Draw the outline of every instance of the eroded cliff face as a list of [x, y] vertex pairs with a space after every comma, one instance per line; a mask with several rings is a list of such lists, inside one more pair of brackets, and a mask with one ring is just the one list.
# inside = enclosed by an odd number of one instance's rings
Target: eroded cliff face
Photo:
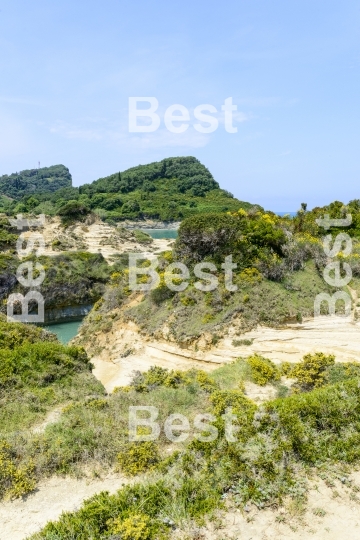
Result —
[[[66, 252], [82, 251], [95, 254], [100, 253], [111, 265], [113, 261], [113, 256], [120, 254], [131, 252], [139, 252], [152, 253], [167, 249], [172, 240], [153, 240], [150, 244], [138, 242], [133, 231], [127, 229], [122, 226], [113, 226], [103, 222], [92, 213], [84, 222], [77, 222], [66, 227], [63, 226], [59, 217], [46, 217], [46, 222], [44, 227], [37, 230], [43, 235], [45, 242], [45, 248], [44, 255], [52, 256]], [[30, 230], [24, 233], [25, 238], [31, 234]], [[130, 222], [125, 225], [130, 227]]]
[[49, 309], [45, 311], [45, 323], [49, 324], [54, 323], [70, 322], [80, 320], [84, 318], [90, 312], [92, 308], [92, 304], [85, 304], [83, 305], [75, 305]]
[[[167, 249], [172, 240], [151, 240], [144, 243], [139, 242], [135, 233], [124, 228], [108, 225], [92, 214], [83, 222], [77, 222], [64, 228], [59, 217], [46, 217], [44, 227], [35, 230], [43, 236], [45, 243], [44, 256], [49, 258], [49, 264], [43, 262], [46, 274], [46, 279], [39, 289], [45, 300], [45, 322], [66, 322], [80, 319], [89, 313], [93, 305], [101, 296], [104, 292], [107, 278], [103, 275], [99, 276], [87, 275], [86, 271], [74, 280], [72, 274], [74, 270], [70, 268], [71, 257], [81, 252], [86, 260], [86, 253], [94, 255], [87, 265], [92, 265], [91, 271], [101, 266], [107, 266], [109, 276], [112, 270], [108, 267], [113, 265], [119, 255], [134, 252], [144, 252], [149, 257], [155, 252]], [[0, 278], [0, 299], [5, 300], [13, 292], [20, 292], [25, 294], [17, 281], [16, 270], [21, 261], [16, 256], [13, 252], [9, 253], [8, 259], [4, 262]], [[22, 233], [25, 239], [29, 238], [33, 231], [27, 230]], [[63, 255], [63, 260], [56, 260], [52, 258]], [[6, 307], [4, 303], [0, 311], [6, 312]], [[78, 255], [81, 264], [82, 255]], [[58, 269], [57, 265], [61, 266], [61, 273]]]
[[[279, 328], [259, 326], [248, 332], [239, 334], [241, 323], [240, 317], [235, 317], [228, 325], [222, 335], [215, 340], [210, 332], [204, 332], [191, 342], [179, 344], [175, 341], [166, 323], [155, 335], [149, 335], [134, 322], [127, 319], [122, 308], [118, 308], [107, 314], [106, 321], [96, 323], [96, 316], [93, 312], [83, 325], [75, 341], [85, 347], [95, 366], [94, 373], [110, 393], [115, 387], [129, 384], [135, 370], [145, 371], [154, 365], [175, 369], [185, 370], [195, 367], [210, 371], [237, 358], [260, 354], [278, 363], [286, 361], [299, 362], [306, 353], [322, 352], [335, 355], [337, 361], [360, 361], [360, 324], [354, 313], [347, 319], [340, 317], [322, 317], [309, 319], [300, 324], [289, 324]], [[128, 305], [135, 302], [141, 302], [141, 294], [130, 301]]]

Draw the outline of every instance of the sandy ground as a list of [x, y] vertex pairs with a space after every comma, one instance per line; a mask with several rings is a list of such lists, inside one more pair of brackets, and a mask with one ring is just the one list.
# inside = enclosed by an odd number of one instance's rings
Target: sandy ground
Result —
[[0, 540], [22, 540], [31, 534], [37, 532], [49, 521], [57, 519], [63, 511], [73, 511], [79, 509], [83, 501], [93, 495], [102, 491], [117, 492], [127, 480], [119, 475], [111, 474], [103, 479], [95, 480], [54, 477], [41, 482], [35, 492], [22, 499], [0, 502]]

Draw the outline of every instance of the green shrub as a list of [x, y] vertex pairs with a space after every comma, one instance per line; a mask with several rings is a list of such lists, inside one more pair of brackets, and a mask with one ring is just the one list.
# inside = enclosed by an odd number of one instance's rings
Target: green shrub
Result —
[[147, 372], [143, 373], [136, 371], [133, 378], [131, 385], [138, 392], [147, 392], [152, 390], [159, 386], [163, 386], [171, 388], [176, 388], [187, 379], [185, 373], [178, 370], [170, 370], [157, 366], [152, 366]]
[[326, 355], [323, 353], [318, 352], [313, 354], [308, 354], [303, 357], [302, 361], [294, 366], [290, 373], [291, 377], [296, 379], [298, 387], [302, 390], [310, 390], [310, 389], [322, 386], [326, 380], [326, 370], [335, 364], [335, 355]]
[[357, 362], [351, 362], [347, 363], [337, 363], [329, 366], [326, 370], [324, 376], [324, 382], [327, 384], [334, 384], [348, 380], [360, 377], [360, 364]]
[[270, 360], [259, 355], [255, 355], [248, 358], [247, 361], [251, 368], [251, 376], [254, 382], [259, 385], [262, 386], [266, 385], [267, 383], [276, 381], [280, 379], [280, 374], [278, 369], [274, 363]]
[[223, 262], [224, 257], [232, 254], [242, 268], [250, 267], [249, 271], [244, 274], [245, 281], [256, 282], [262, 279], [259, 271], [251, 264], [261, 258], [265, 260], [271, 254], [282, 255], [282, 245], [286, 243], [285, 233], [279, 225], [278, 218], [262, 212], [247, 213], [241, 210], [233, 213], [212, 213], [196, 215], [183, 220], [179, 228], [175, 251], [181, 258], [197, 261], [202, 260], [206, 257], [210, 257], [216, 262]]
[[232, 345], [235, 347], [242, 346], [249, 346], [253, 344], [254, 339], [238, 339], [240, 340], [235, 339], [232, 341]]
[[[136, 534], [136, 523], [140, 526], [142, 533], [147, 540], [163, 540], [169, 536], [169, 528], [161, 514], [173, 495], [164, 481], [160, 481], [149, 485], [138, 484], [131, 486], [126, 486], [115, 494], [111, 495], [107, 492], [102, 492], [85, 501], [80, 510], [76, 512], [66, 512], [62, 514], [58, 521], [48, 523], [42, 531], [33, 535], [31, 540], [47, 540], [51, 539], [62, 540], [95, 540], [125, 538], [124, 534]], [[129, 540], [137, 537], [128, 536]], [[120, 529], [122, 534], [116, 531]]]
[[167, 300], [171, 298], [175, 295], [175, 292], [168, 288], [166, 284], [160, 284], [159, 286], [154, 289], [151, 290], [150, 295], [151, 300], [157, 305], [159, 306], [161, 304], [166, 300]]
[[137, 242], [141, 244], [149, 244], [153, 243], [153, 238], [148, 234], [143, 231], [142, 231], [138, 229], [133, 230], [134, 236]]
[[205, 372], [199, 369], [196, 373], [196, 381], [198, 382], [200, 387], [207, 392], [212, 392], [217, 389], [218, 389], [218, 386], [214, 380]]
[[358, 420], [360, 408], [360, 390], [357, 379], [353, 379], [334, 385], [330, 385], [307, 392], [292, 395], [284, 399], [278, 399], [265, 405], [266, 414], [261, 419], [261, 431], [266, 432], [273, 430], [273, 438], [279, 437], [279, 443], [293, 455], [293, 459], [300, 460], [306, 463], [323, 463], [329, 460], [337, 460], [350, 463], [360, 458], [360, 434]]
[[71, 200], [59, 209], [58, 213], [64, 225], [68, 225], [76, 221], [84, 221], [86, 217], [90, 212], [90, 209], [79, 201]]
[[159, 463], [160, 459], [159, 451], [158, 447], [154, 441], [144, 441], [142, 442], [133, 442], [126, 445], [123, 451], [118, 454], [117, 459], [120, 470], [129, 475], [133, 476], [152, 469]]
[[33, 325], [17, 323], [18, 322], [8, 322], [4, 315], [0, 314], [0, 349], [13, 349], [25, 343], [33, 343], [41, 341], [53, 342], [57, 342], [57, 339], [55, 335], [39, 327]]
[[6, 349], [0, 350], [0, 388], [20, 386], [24, 384], [30, 385], [45, 386], [68, 375], [92, 369], [84, 349], [80, 347], [67, 347], [57, 343], [49, 343], [45, 342], [35, 343], [25, 343], [12, 350]]
[[247, 416], [252, 420], [252, 416], [257, 408], [257, 407], [252, 401], [247, 398], [241, 390], [216, 390], [210, 394], [210, 401], [213, 413], [217, 418], [224, 414], [228, 408], [232, 408], [234, 412], [238, 414], [242, 417]]
[[191, 306], [196, 304], [196, 301], [192, 296], [188, 295], [181, 295], [180, 298], [180, 302], [185, 306]]
[[109, 407], [109, 402], [105, 399], [99, 399], [93, 398], [95, 399], [90, 399], [86, 404], [87, 407], [99, 410], [101, 410]]
[[280, 365], [280, 372], [282, 376], [290, 376], [292, 370], [294, 366], [295, 365], [290, 362], [286, 361]]

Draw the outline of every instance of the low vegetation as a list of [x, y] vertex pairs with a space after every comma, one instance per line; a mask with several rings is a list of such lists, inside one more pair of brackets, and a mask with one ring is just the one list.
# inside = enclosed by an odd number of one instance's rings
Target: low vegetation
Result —
[[[305, 318], [313, 315], [315, 297], [322, 292], [333, 294], [337, 289], [327, 284], [323, 277], [323, 270], [326, 264], [326, 257], [320, 237], [301, 232], [296, 232], [294, 222], [288, 218], [281, 218], [271, 213], [240, 209], [237, 213], [200, 215], [184, 220], [181, 224], [173, 252], [163, 253], [159, 258], [158, 270], [160, 279], [158, 287], [144, 293], [139, 302], [133, 302], [137, 295], [129, 289], [129, 270], [118, 273], [111, 283], [104, 296], [104, 302], [96, 314], [91, 314], [85, 322], [83, 335], [85, 340], [90, 340], [102, 325], [111, 326], [113, 317], [136, 322], [142, 331], [150, 335], [187, 345], [193, 344], [207, 331], [222, 337], [230, 323], [234, 325], [239, 338], [235, 337], [233, 341], [241, 345], [241, 334], [261, 324], [279, 326], [290, 322], [301, 323]], [[186, 264], [190, 273], [186, 289], [178, 292], [170, 290], [165, 282], [169, 265], [179, 261]], [[219, 282], [214, 290], [206, 292], [199, 290], [197, 284], [200, 280], [195, 276], [194, 267], [200, 261], [213, 265], [213, 275]], [[228, 255], [237, 266], [233, 273], [233, 284], [238, 288], [229, 292], [222, 265]], [[354, 238], [352, 259], [348, 262], [354, 270], [355, 277], [351, 285], [360, 291], [360, 281], [356, 276], [357, 261], [360, 255], [360, 243]], [[148, 277], [144, 275], [139, 277], [139, 283], [147, 283]], [[322, 313], [327, 314], [328, 307], [324, 301], [321, 307]], [[343, 311], [344, 307], [339, 301], [338, 310]]]
[[280, 379], [280, 375], [279, 371], [276, 366], [273, 362], [259, 355], [255, 355], [248, 358], [247, 361], [250, 367], [251, 371], [251, 376], [254, 383], [259, 385], [264, 386], [270, 382], [274, 382]]
[[[49, 523], [41, 532], [31, 536], [33, 540], [47, 539], [130, 538], [149, 539], [170, 538], [175, 530], [181, 530], [187, 522], [201, 524], [203, 520], [229, 505], [242, 508], [252, 503], [259, 508], [281, 505], [285, 499], [292, 499], [301, 505], [306, 502], [309, 476], [319, 475], [335, 488], [337, 481], [347, 479], [346, 465], [355, 465], [359, 461], [358, 442], [360, 435], [358, 420], [360, 402], [359, 371], [355, 374], [352, 364], [346, 364], [336, 384], [331, 384], [325, 376], [318, 387], [304, 392], [298, 387], [287, 397], [257, 405], [246, 396], [240, 384], [253, 379], [251, 361], [239, 359], [233, 363], [218, 369], [211, 376], [196, 370], [181, 373], [155, 368], [144, 374], [137, 373], [130, 387], [119, 389], [108, 401], [117, 400], [117, 407], [124, 400], [145, 404], [150, 395], [152, 405], [158, 405], [159, 392], [171, 392], [174, 400], [179, 396], [193, 396], [194, 409], [186, 408], [188, 417], [199, 411], [213, 414], [212, 429], [216, 428], [218, 437], [210, 442], [199, 441], [192, 429], [188, 442], [179, 444], [170, 456], [163, 451], [167, 444], [163, 433], [157, 441], [128, 443], [117, 457], [117, 464], [124, 473], [131, 475], [146, 471], [146, 476], [133, 485], [124, 487], [114, 495], [102, 493], [87, 500], [79, 511], [64, 513], [58, 521]], [[295, 378], [303, 364], [324, 365], [324, 355], [318, 353], [294, 366], [288, 375]], [[236, 438], [229, 441], [225, 430], [226, 412], [230, 406], [234, 416]], [[276, 386], [282, 369], [264, 358], [259, 358], [256, 367], [261, 363], [274, 369], [270, 379]], [[326, 369], [328, 375], [334, 367], [329, 358]], [[204, 426], [203, 437], [209, 436], [209, 430]], [[102, 414], [109, 414], [109, 409], [101, 407]], [[162, 426], [165, 417], [161, 415], [158, 421]], [[172, 409], [164, 399], [163, 406]]]
[[[334, 357], [318, 353], [307, 355], [297, 364], [275, 364], [262, 357], [239, 359], [214, 371], [211, 375], [196, 369], [184, 372], [155, 367], [144, 373], [136, 372], [129, 387], [118, 388], [110, 397], [90, 373], [91, 366], [83, 348], [61, 346], [52, 334], [40, 328], [9, 322], [0, 319], [1, 360], [0, 381], [0, 496], [16, 497], [33, 490], [40, 479], [51, 474], [84, 474], [92, 470], [97, 476], [110, 469], [117, 469], [127, 476], [136, 476], [135, 483], [124, 487], [114, 495], [101, 493], [86, 501], [79, 511], [64, 513], [58, 521], [50, 523], [31, 539], [82, 540], [112, 538], [166, 539], [189, 523], [201, 523], [229, 504], [241, 508], [252, 503], [259, 508], [281, 505], [286, 498], [303, 504], [306, 500], [309, 476], [319, 475], [333, 485], [347, 477], [347, 465], [355, 466], [359, 459], [360, 368], [357, 363], [334, 364]], [[130, 406], [150, 405], [159, 409], [160, 438], [147, 442], [128, 441], [128, 411]], [[263, 384], [287, 385], [288, 396], [257, 404], [246, 395], [247, 381]], [[173, 413], [181, 413], [188, 418], [190, 427], [188, 439], [178, 443], [169, 441], [164, 431], [165, 420]], [[47, 413], [60, 405], [62, 410], [59, 421], [46, 424]], [[200, 413], [211, 415], [207, 424], [197, 425], [194, 418]], [[233, 439], [225, 426], [233, 414]], [[138, 435], [148, 435], [147, 428], [138, 427]], [[208, 438], [215, 431], [217, 437]]]
[[[353, 251], [348, 261], [353, 271], [352, 290], [360, 292], [360, 202], [338, 203], [308, 212], [305, 203], [293, 220], [238, 201], [219, 188], [209, 171], [194, 158], [172, 158], [116, 174], [76, 189], [70, 186], [67, 177], [58, 170], [61, 179], [22, 173], [8, 183], [12, 191], [4, 192], [0, 200], [2, 211], [59, 214], [66, 227], [93, 211], [109, 222], [148, 217], [170, 221], [182, 220], [174, 251], [159, 256], [160, 283], [155, 290], [139, 294], [130, 290], [127, 257], [118, 257], [111, 268], [101, 255], [92, 255], [81, 251], [37, 258], [47, 271], [42, 288], [48, 307], [96, 302], [83, 327], [81, 346], [62, 346], [51, 333], [39, 328], [8, 322], [0, 315], [0, 498], [19, 497], [34, 490], [41, 479], [54, 474], [89, 475], [99, 476], [113, 469], [133, 480], [115, 494], [101, 493], [86, 501], [79, 511], [63, 513], [58, 521], [49, 523], [31, 540], [166, 540], [190, 523], [200, 524], [230, 504], [242, 510], [249, 504], [259, 508], [276, 507], [291, 499], [300, 505], [306, 502], [308, 479], [317, 475], [334, 487], [337, 481], [346, 482], [349, 468], [360, 464], [360, 366], [355, 362], [337, 364], [334, 356], [318, 352], [306, 355], [298, 364], [277, 363], [257, 354], [214, 370], [211, 375], [195, 368], [185, 372], [154, 367], [145, 373], [135, 372], [131, 383], [109, 395], [91, 373], [91, 364], [82, 344], [96, 343], [97, 334], [109, 332], [114, 320], [135, 321], [143, 333], [196, 348], [206, 334], [208, 347], [215, 345], [231, 323], [235, 329], [234, 348], [252, 344], [241, 333], [260, 324], [279, 326], [288, 322], [299, 322], [313, 313], [314, 297], [319, 293], [336, 291], [323, 280], [322, 272], [327, 261], [322, 244], [323, 231], [314, 221], [325, 212], [338, 219], [352, 212], [353, 222], [346, 230], [353, 238]], [[10, 290], [22, 292], [14, 277], [18, 260], [14, 252], [17, 235], [5, 221], [1, 226], [0, 249], [2, 312], [7, 308], [4, 300]], [[129, 441], [128, 412], [132, 406], [155, 406], [161, 433], [156, 440]], [[166, 286], [169, 265], [176, 260], [186, 263], [190, 271], [187, 289], [176, 292]], [[188, 436], [177, 443], [169, 440], [163, 427], [167, 418], [174, 413], [185, 415], [190, 425]], [[219, 286], [205, 293], [196, 288], [195, 265], [201, 261], [212, 264]], [[260, 403], [252, 400], [249, 388], [265, 386], [275, 390], [278, 398]], [[237, 266], [232, 279], [238, 290], [230, 291], [221, 265], [230, 254]], [[139, 244], [152, 241], [140, 231], [133, 232]], [[61, 418], [54, 422], [47, 421], [48, 414], [59, 409]], [[195, 418], [206, 413], [208, 423], [199, 425]], [[140, 426], [137, 435], [149, 435], [149, 428]], [[65, 185], [53, 191], [58, 180]], [[122, 356], [131, 355], [131, 345]]]
[[31, 434], [31, 428], [44, 420], [47, 413], [60, 404], [64, 404], [70, 401], [76, 402], [95, 392], [103, 392], [102, 386], [90, 374], [91, 366], [84, 350], [77, 347], [66, 347], [60, 344], [54, 335], [43, 329], [18, 323], [9, 323], [1, 316], [0, 321], [0, 405], [0, 497], [11, 497], [18, 496], [33, 490], [40, 474], [39, 461], [29, 445], [35, 436]]

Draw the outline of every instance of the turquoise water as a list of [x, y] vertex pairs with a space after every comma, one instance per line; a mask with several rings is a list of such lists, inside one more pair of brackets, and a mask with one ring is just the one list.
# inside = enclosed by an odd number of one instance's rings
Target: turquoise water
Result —
[[290, 215], [290, 217], [295, 217], [297, 213], [297, 212], [290, 211], [288, 212], [276, 212], [278, 216]]
[[44, 327], [51, 332], [56, 334], [58, 338], [62, 343], [66, 344], [74, 337], [75, 337], [82, 322], [82, 320], [74, 321], [61, 323], [51, 324]]
[[140, 229], [144, 232], [150, 235], [152, 238], [157, 239], [176, 239], [178, 235], [177, 230], [173, 229]]

